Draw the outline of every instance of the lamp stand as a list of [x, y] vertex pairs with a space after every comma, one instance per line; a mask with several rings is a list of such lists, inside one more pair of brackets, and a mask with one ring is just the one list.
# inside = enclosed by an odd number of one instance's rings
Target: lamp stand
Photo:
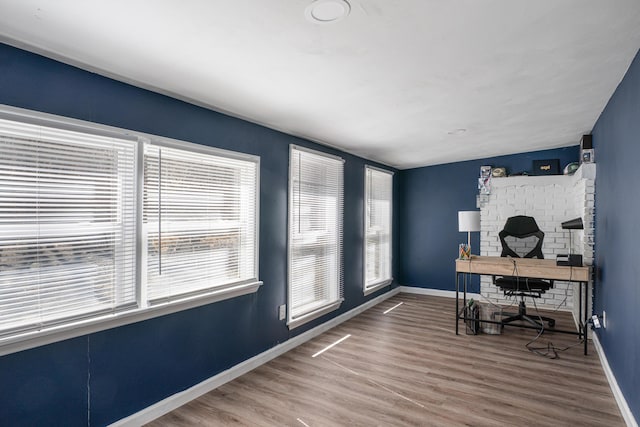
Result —
[[[468, 280], [468, 276], [470, 276], [470, 274], [465, 274], [464, 277], [464, 293], [466, 296], [467, 292]], [[470, 236], [470, 231], [468, 231], [468, 239], [467, 243], [469, 250], [469, 263], [471, 259], [471, 255]], [[466, 298], [463, 302], [465, 306], [465, 311], [466, 309], [466, 303], [467, 305]]]

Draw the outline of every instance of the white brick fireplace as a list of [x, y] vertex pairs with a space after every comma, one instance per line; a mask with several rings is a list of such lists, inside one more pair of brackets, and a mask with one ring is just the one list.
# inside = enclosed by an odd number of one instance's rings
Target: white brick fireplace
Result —
[[[585, 266], [593, 263], [594, 233], [595, 164], [583, 164], [574, 175], [532, 176], [523, 176], [491, 179], [491, 194], [479, 196], [481, 220], [480, 254], [486, 256], [501, 256], [501, 246], [498, 235], [509, 217], [517, 215], [533, 216], [545, 235], [542, 249], [545, 259], [555, 259], [556, 255], [569, 253], [582, 254]], [[538, 307], [548, 309], [571, 310], [578, 318], [578, 285], [565, 282], [555, 282], [553, 288], [536, 301]], [[491, 277], [483, 277], [481, 281], [481, 294], [492, 301], [503, 304], [518, 304], [511, 299], [505, 299], [503, 293], [493, 284]], [[561, 223], [581, 216], [584, 224], [584, 230], [562, 230]], [[570, 238], [573, 248], [569, 250]]]

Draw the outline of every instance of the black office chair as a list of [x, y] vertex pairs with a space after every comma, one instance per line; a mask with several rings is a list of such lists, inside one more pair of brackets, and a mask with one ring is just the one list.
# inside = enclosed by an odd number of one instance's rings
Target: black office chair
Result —
[[[532, 317], [527, 315], [524, 297], [538, 298], [553, 286], [553, 281], [544, 280], [517, 276], [517, 269], [514, 263], [514, 276], [493, 277], [495, 285], [502, 290], [505, 296], [520, 296], [520, 300], [518, 313], [502, 313], [503, 316], [510, 316], [502, 320], [502, 325], [516, 321], [525, 321], [537, 327], [542, 327], [540, 321], [547, 322], [551, 328], [555, 325], [555, 320], [549, 317], [539, 316]], [[533, 217], [520, 215], [508, 218], [503, 229], [499, 234], [502, 250], [501, 256], [517, 258], [522, 257], [515, 250], [515, 243], [522, 239], [533, 237], [538, 238], [535, 247], [523, 255], [524, 258], [544, 258], [541, 250], [544, 237], [544, 233], [539, 228]], [[505, 239], [510, 236], [516, 239], [511, 248]]]

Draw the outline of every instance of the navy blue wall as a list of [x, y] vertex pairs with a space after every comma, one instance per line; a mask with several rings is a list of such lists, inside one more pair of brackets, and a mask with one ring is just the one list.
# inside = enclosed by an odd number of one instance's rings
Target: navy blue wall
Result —
[[638, 249], [640, 242], [640, 165], [640, 56], [639, 52], [594, 127], [593, 136], [597, 168], [596, 183], [596, 204], [595, 247], [597, 272], [595, 286], [595, 312], [601, 314], [604, 309], [607, 314], [607, 328], [598, 330], [598, 336], [616, 379], [636, 419], [640, 421], [640, 335], [639, 331], [640, 297], [640, 263], [638, 259]]
[[[260, 278], [265, 282], [257, 293], [5, 356], [0, 357], [0, 425], [87, 425], [104, 425], [129, 415], [172, 394], [187, 388], [370, 299], [386, 290], [364, 297], [362, 290], [362, 260], [364, 169], [365, 160], [269, 129], [106, 78], [0, 43], [0, 103], [257, 155], [261, 157], [260, 261]], [[277, 306], [286, 302], [286, 267], [288, 152], [291, 142], [342, 156], [345, 160], [344, 272], [345, 300], [340, 310], [290, 332], [284, 322], [277, 320]], [[396, 242], [394, 264], [398, 260]], [[396, 195], [400, 185], [396, 179]]]
[[[458, 233], [458, 210], [476, 210], [477, 184], [481, 166], [506, 167], [509, 173], [530, 172], [533, 160], [560, 158], [561, 167], [579, 160], [579, 146], [565, 148], [548, 150], [419, 168], [401, 171], [400, 220], [399, 240], [400, 244], [400, 273], [399, 280], [402, 285], [445, 290], [455, 290], [455, 272], [454, 261], [458, 254], [458, 244], [467, 241], [467, 233]], [[479, 255], [480, 233], [471, 233], [472, 253]], [[474, 276], [470, 292], [479, 292], [479, 280]]]

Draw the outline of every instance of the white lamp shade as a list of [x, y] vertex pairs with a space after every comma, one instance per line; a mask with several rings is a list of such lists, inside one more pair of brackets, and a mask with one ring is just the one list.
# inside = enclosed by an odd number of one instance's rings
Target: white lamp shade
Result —
[[458, 218], [459, 232], [475, 232], [480, 231], [480, 211], [458, 211]]

